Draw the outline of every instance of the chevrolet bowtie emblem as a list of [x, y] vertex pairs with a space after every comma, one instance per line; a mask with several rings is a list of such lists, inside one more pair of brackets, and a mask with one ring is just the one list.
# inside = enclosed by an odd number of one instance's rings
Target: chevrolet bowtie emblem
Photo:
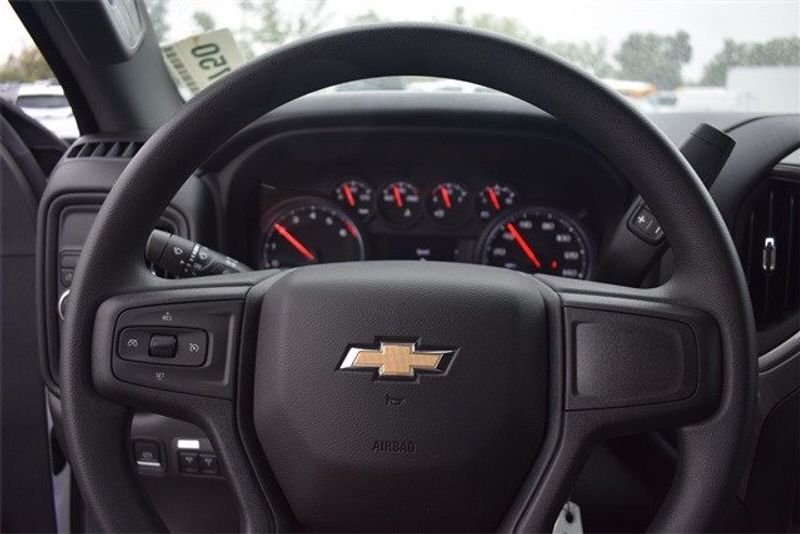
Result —
[[352, 370], [377, 371], [377, 378], [414, 378], [416, 372], [441, 373], [445, 371], [455, 352], [454, 350], [434, 350], [420, 351], [416, 349], [416, 343], [402, 342], [381, 342], [378, 349], [353, 347], [349, 348], [339, 368], [343, 370]]

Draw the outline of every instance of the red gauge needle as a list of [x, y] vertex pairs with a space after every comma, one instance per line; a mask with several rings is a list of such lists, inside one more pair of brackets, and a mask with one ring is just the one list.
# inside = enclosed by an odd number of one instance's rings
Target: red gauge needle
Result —
[[501, 211], [501, 206], [497, 194], [492, 187], [487, 187], [487, 192], [489, 196], [491, 202], [494, 207], [497, 211]]
[[442, 197], [444, 204], [447, 209], [451, 209], [452, 207], [451, 198], [448, 189], [444, 186], [440, 186], [440, 193]]
[[530, 246], [514, 225], [509, 222], [506, 227], [513, 237], [516, 242], [537, 269], [541, 268], [541, 263]]
[[393, 195], [394, 195], [395, 202], [398, 208], [403, 208], [403, 199], [400, 190], [398, 186], [392, 186]]
[[344, 184], [343, 187], [344, 192], [348, 203], [351, 207], [355, 207], [356, 205], [355, 199], [352, 191], [348, 184]]
[[286, 229], [286, 228], [279, 224], [275, 224], [274, 226], [277, 231], [299, 252], [309, 261], [313, 262], [316, 261], [315, 255]]

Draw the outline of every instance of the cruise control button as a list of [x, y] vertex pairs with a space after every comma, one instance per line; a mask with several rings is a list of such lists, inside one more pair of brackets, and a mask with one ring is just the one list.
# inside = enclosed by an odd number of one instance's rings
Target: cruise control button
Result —
[[147, 356], [147, 349], [149, 338], [148, 333], [142, 330], [129, 328], [122, 331], [119, 339], [118, 352], [120, 357], [124, 359], [140, 359]]
[[191, 366], [200, 366], [205, 362], [208, 348], [207, 335], [203, 330], [187, 330], [179, 333], [178, 338], [177, 355], [176, 359], [180, 361], [180, 365]]
[[150, 337], [148, 352], [149, 356], [159, 358], [175, 358], [177, 351], [177, 338], [173, 335], [165, 335], [155, 334]]

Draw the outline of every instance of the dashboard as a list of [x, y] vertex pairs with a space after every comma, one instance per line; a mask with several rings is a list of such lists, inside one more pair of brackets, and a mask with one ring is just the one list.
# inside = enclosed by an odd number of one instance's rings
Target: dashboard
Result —
[[[260, 268], [294, 267], [329, 262], [397, 259], [481, 263], [531, 273], [544, 273], [574, 278], [592, 278], [607, 230], [623, 214], [627, 188], [600, 156], [570, 137], [516, 133], [477, 134], [466, 130], [392, 129], [340, 132], [309, 131], [286, 136], [265, 144], [241, 162], [237, 172], [241, 181], [255, 180], [251, 224], [250, 263]], [[609, 201], [599, 205], [591, 197], [601, 193]]]

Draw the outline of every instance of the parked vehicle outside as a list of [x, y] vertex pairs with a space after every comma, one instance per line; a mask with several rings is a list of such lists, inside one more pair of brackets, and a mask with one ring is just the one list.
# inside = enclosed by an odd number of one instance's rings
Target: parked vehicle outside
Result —
[[74, 141], [79, 135], [77, 124], [71, 107], [64, 94], [63, 88], [57, 83], [45, 81], [45, 82], [26, 83], [19, 86], [16, 98], [16, 104], [30, 116], [38, 121], [57, 136], [67, 141]]

